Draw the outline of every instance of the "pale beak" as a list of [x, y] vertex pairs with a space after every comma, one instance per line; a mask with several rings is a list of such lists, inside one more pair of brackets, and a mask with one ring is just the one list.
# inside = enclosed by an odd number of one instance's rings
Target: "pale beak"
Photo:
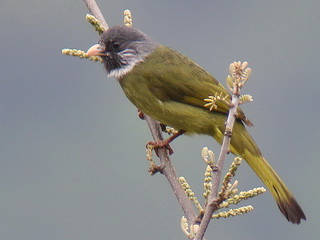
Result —
[[88, 49], [88, 50], [86, 54], [90, 56], [100, 56], [107, 55], [104, 53], [105, 49], [105, 48], [99, 44], [96, 44], [94, 45]]

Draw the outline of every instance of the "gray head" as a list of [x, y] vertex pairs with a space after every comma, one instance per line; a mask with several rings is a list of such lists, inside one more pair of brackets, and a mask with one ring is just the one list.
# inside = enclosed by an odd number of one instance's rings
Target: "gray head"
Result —
[[133, 69], [135, 65], [143, 61], [153, 50], [159, 46], [156, 42], [143, 33], [137, 29], [131, 27], [123, 26], [115, 26], [110, 28], [101, 35], [101, 38], [98, 44], [93, 46], [88, 50], [87, 54], [90, 55], [101, 56], [109, 77], [115, 77], [118, 79], [122, 77]]

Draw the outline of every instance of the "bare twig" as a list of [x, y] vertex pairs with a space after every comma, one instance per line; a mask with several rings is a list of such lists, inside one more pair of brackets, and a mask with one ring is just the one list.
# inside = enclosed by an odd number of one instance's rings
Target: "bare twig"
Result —
[[[166, 177], [180, 205], [187, 219], [189, 226], [194, 225], [196, 220], [196, 216], [197, 216], [192, 204], [186, 195], [180, 184], [176, 173], [168, 155], [166, 150], [163, 148], [159, 148], [158, 152], [160, 160], [162, 167], [161, 173]], [[95, 1], [96, 0], [84, 0], [85, 3], [92, 15], [96, 17], [101, 22], [105, 29], [109, 28], [107, 23]], [[145, 119], [149, 127], [154, 140], [157, 141], [163, 139], [161, 132], [160, 124], [147, 115], [144, 115], [144, 119]]]
[[235, 115], [237, 112], [237, 108], [239, 101], [239, 95], [233, 93], [232, 97], [232, 101], [233, 107], [229, 111], [229, 113], [226, 126], [225, 137], [224, 137], [220, 153], [217, 164], [217, 170], [213, 172], [212, 183], [212, 190], [208, 198], [208, 203], [205, 209], [205, 212], [201, 222], [200, 227], [196, 235], [195, 240], [199, 240], [203, 239], [206, 230], [212, 217], [213, 213], [218, 207], [221, 202], [226, 199], [219, 199], [218, 194], [222, 171], [227, 154], [229, 150], [229, 145], [231, 140], [231, 136], [227, 133], [232, 130], [235, 119]]
[[[161, 172], [167, 179], [186, 217], [190, 226], [195, 224], [196, 213], [191, 202], [184, 192], [178, 179], [177, 175], [165, 148], [159, 148], [158, 152], [161, 164], [163, 166], [163, 170]], [[153, 137], [154, 141], [163, 140], [163, 138], [160, 129], [160, 124], [149, 116], [145, 115], [144, 117], [148, 124], [150, 130]]]
[[97, 4], [95, 0], [84, 0], [85, 3], [87, 7], [91, 14], [97, 18], [101, 23], [105, 29], [106, 31], [109, 27]]
[[[223, 190], [219, 193], [219, 187], [221, 179], [221, 172], [225, 162], [226, 156], [229, 151], [229, 146], [231, 139], [233, 126], [234, 124], [238, 106], [240, 103], [240, 89], [248, 78], [251, 72], [251, 68], [247, 71], [243, 71], [245, 78], [236, 75], [232, 76], [235, 80], [233, 86], [228, 85], [232, 92], [232, 100], [227, 121], [225, 133], [218, 161], [212, 176], [212, 187], [206, 203], [203, 215], [203, 211], [199, 217], [198, 217], [192, 204], [182, 187], [165, 148], [159, 148], [158, 153], [161, 164], [159, 170], [167, 179], [184, 213], [192, 233], [189, 237], [198, 240], [204, 239], [204, 235], [206, 230], [215, 210], [217, 210], [222, 202], [228, 197]], [[95, 0], [84, 0], [89, 10], [101, 23], [105, 29], [109, 28]], [[161, 132], [160, 124], [147, 115], [143, 115], [150, 129], [152, 136], [155, 141], [163, 140]], [[239, 62], [234, 64], [230, 71], [235, 70], [238, 66], [241, 71], [245, 68], [247, 64], [246, 61], [243, 65]], [[251, 98], [246, 97], [243, 101], [250, 101]], [[223, 96], [214, 96], [218, 98]]]
[[[229, 87], [232, 91], [232, 98], [231, 107], [229, 110], [224, 136], [219, 156], [216, 167], [216, 171], [213, 172], [212, 181], [212, 190], [208, 198], [208, 204], [206, 205], [205, 212], [202, 219], [201, 223], [194, 240], [202, 240], [204, 236], [206, 230], [212, 217], [214, 211], [218, 209], [219, 205], [225, 200], [223, 197], [219, 196], [219, 187], [221, 179], [221, 175], [222, 171], [225, 161], [227, 155], [229, 151], [229, 146], [231, 141], [232, 133], [233, 126], [236, 118], [237, 110], [240, 101], [240, 90], [244, 83], [247, 79], [244, 81], [241, 80], [240, 71], [237, 75], [231, 76], [234, 78], [233, 85]], [[239, 64], [239, 70], [241, 70], [241, 63], [232, 63], [237, 66], [237, 68]], [[233, 65], [231, 63], [230, 68], [230, 72]], [[248, 64], [246, 61], [243, 66]]]

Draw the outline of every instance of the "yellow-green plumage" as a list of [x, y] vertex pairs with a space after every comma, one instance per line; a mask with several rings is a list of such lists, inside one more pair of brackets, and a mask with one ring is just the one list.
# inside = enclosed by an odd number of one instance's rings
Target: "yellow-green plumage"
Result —
[[[204, 99], [216, 93], [228, 95], [228, 93], [224, 87], [207, 72], [191, 60], [175, 51], [161, 45], [147, 57], [144, 62], [139, 64], [123, 77], [118, 79], [126, 95], [133, 104], [144, 113], [164, 124], [171, 126], [179, 130], [184, 130], [189, 133], [210, 135], [221, 144], [223, 135], [226, 118], [229, 109], [226, 103], [219, 101], [217, 102], [218, 108], [210, 113], [209, 109], [204, 107]], [[239, 107], [237, 116], [238, 120], [235, 123], [230, 147], [231, 152], [244, 158], [251, 167], [270, 190], [278, 205], [281, 211], [289, 221], [299, 224], [301, 219], [305, 219], [305, 215], [291, 193], [280, 178], [263, 157], [258, 147], [244, 126], [243, 122], [249, 125], [251, 124]]]

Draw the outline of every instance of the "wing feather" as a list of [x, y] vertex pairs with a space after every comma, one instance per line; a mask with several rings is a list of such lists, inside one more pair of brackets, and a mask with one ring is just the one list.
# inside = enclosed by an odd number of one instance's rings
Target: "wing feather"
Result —
[[[148, 88], [160, 101], [176, 101], [197, 107], [209, 109], [204, 106], [206, 104], [205, 99], [216, 94], [222, 94], [222, 96], [227, 96], [227, 102], [219, 100], [216, 102], [217, 108], [212, 110], [214, 111], [226, 114], [228, 113], [229, 109], [228, 103], [230, 103], [230, 95], [224, 87], [212, 76], [206, 71], [194, 62], [188, 58], [173, 50], [163, 46], [160, 46], [152, 55], [157, 53], [157, 57], [148, 58], [152, 61], [146, 61], [151, 67], [144, 67], [143, 75], [148, 79]], [[237, 118], [249, 125], [253, 125], [246, 117], [242, 110], [239, 107]], [[164, 69], [163, 65], [167, 66]]]

